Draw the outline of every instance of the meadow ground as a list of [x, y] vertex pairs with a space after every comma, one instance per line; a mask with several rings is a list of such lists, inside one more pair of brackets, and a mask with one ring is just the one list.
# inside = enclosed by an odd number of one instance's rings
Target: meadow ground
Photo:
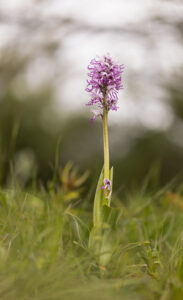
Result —
[[149, 192], [142, 188], [139, 192], [129, 194], [122, 200], [114, 196], [113, 205], [119, 207], [119, 214], [114, 232], [113, 254], [111, 260], [107, 266], [98, 265], [96, 256], [87, 248], [89, 232], [92, 221], [92, 210], [85, 200], [73, 205], [65, 202], [62, 194], [56, 194], [43, 191], [39, 193], [23, 192], [19, 187], [7, 190], [0, 190], [0, 300], [22, 300], [37, 299], [41, 300], [64, 299], [104, 299], [162, 300], [183, 300], [183, 207], [182, 188], [173, 189], [168, 187], [158, 191]]

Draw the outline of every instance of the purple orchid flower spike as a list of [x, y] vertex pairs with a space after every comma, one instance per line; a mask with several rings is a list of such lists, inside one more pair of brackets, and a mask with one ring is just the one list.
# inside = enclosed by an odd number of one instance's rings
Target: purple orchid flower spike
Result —
[[[103, 108], [105, 107], [106, 111], [114, 110], [115, 112], [118, 108], [117, 104], [118, 100], [118, 91], [123, 88], [122, 83], [122, 74], [124, 66], [118, 64], [111, 58], [109, 54], [100, 57], [95, 58], [97, 59], [92, 59], [88, 67], [88, 71], [89, 69], [86, 91], [90, 92], [91, 100], [86, 104], [90, 106], [97, 105], [97, 114], [95, 109], [94, 117], [91, 120], [92, 124], [97, 116], [103, 116]], [[103, 100], [106, 98], [106, 101]]]
[[119, 90], [123, 88], [122, 83], [122, 74], [124, 67], [121, 63], [121, 65], [114, 61], [109, 54], [108, 54], [101, 57], [97, 56], [97, 58], [91, 60], [87, 70], [89, 70], [86, 91], [88, 91], [90, 95], [90, 101], [85, 105], [91, 106], [95, 105], [96, 109], [92, 110], [93, 116], [90, 122], [92, 125], [97, 117], [102, 117], [103, 127], [104, 154], [104, 178], [109, 180], [109, 152], [108, 129], [108, 113], [110, 110], [117, 111], [118, 107], [117, 105], [118, 101], [118, 94]]

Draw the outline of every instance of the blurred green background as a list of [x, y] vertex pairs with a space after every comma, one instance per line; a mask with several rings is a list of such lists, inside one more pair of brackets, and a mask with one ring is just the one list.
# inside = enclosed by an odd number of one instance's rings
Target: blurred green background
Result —
[[[182, 48], [183, 26], [183, 19], [168, 16], [155, 9], [152, 16], [148, 12], [146, 21], [136, 18], [131, 24], [127, 22], [116, 27], [112, 24], [107, 27], [96, 22], [95, 25], [85, 22], [80, 14], [80, 18], [67, 14], [63, 15], [59, 6], [60, 17], [52, 15], [40, 15], [44, 10], [44, 3], [34, 1], [28, 11], [25, 4], [15, 7], [14, 14], [12, 9], [5, 4], [1, 12], [1, 29], [8, 26], [6, 30], [11, 34], [5, 38], [1, 46], [0, 67], [0, 185], [9, 186], [15, 176], [21, 185], [28, 187], [34, 182], [45, 185], [53, 177], [55, 165], [55, 158], [59, 159], [59, 166], [63, 167], [71, 160], [81, 171], [90, 170], [90, 176], [87, 183], [91, 187], [92, 178], [98, 176], [103, 163], [102, 126], [100, 120], [95, 122], [94, 127], [89, 124], [90, 114], [88, 109], [79, 108], [85, 106], [89, 96], [84, 91], [87, 70], [82, 65], [77, 74], [67, 71], [72, 69], [72, 57], [68, 60], [64, 43], [68, 44], [68, 34], [75, 46], [82, 48], [87, 53], [87, 42], [96, 36], [105, 38], [111, 45], [112, 35], [117, 36], [122, 42], [125, 34], [126, 41], [130, 43], [132, 36], [137, 48], [141, 45], [145, 49], [155, 49], [161, 35], [172, 34], [176, 37], [173, 43]], [[148, 71], [143, 65], [143, 78], [140, 69], [130, 65], [131, 54], [129, 50], [129, 61], [124, 54], [124, 48], [115, 46], [118, 50], [115, 55], [120, 54], [119, 60], [127, 66], [124, 73], [124, 92], [121, 91], [119, 105], [128, 101], [129, 95], [138, 109], [134, 118], [135, 122], [127, 122], [118, 116], [119, 122], [110, 121], [110, 141], [111, 163], [114, 167], [114, 188], [117, 193], [121, 193], [131, 187], [137, 188], [153, 168], [154, 175], [153, 184], [164, 184], [178, 176], [179, 181], [183, 179], [182, 167], [183, 163], [183, 112], [182, 57], [178, 58], [178, 63], [168, 69], [167, 77], [159, 79], [158, 84], [163, 91], [160, 101], [170, 113], [165, 115], [160, 111], [149, 108], [147, 117], [156, 120], [158, 113], [168, 122], [168, 126], [148, 126], [141, 120], [141, 114], [144, 113], [143, 104], [135, 100], [144, 95], [144, 90], [137, 98], [139, 81], [145, 88]], [[67, 105], [65, 101], [65, 85], [71, 94], [77, 95], [78, 109], [72, 107], [71, 103]], [[159, 60], [155, 61], [153, 70], [152, 61], [148, 62], [155, 78], [158, 71]], [[67, 84], [73, 77], [82, 82], [77, 91], [77, 81], [73, 88]], [[144, 101], [151, 103], [153, 98], [157, 98], [155, 91], [156, 87], [151, 86], [152, 99]], [[45, 59], [38, 69], [33, 68], [37, 59]], [[87, 54], [84, 63], [89, 60], [90, 54], [99, 50], [94, 43], [92, 53]], [[149, 32], [145, 34], [143, 26], [144, 22], [149, 26]], [[123, 0], [119, 8], [121, 15], [125, 4]], [[101, 50], [106, 47], [105, 41], [101, 39]], [[81, 42], [78, 37], [84, 33], [85, 40]], [[156, 41], [152, 40], [156, 31], [159, 35]], [[163, 12], [167, 10], [171, 4], [166, 3]], [[60, 58], [59, 71], [57, 65], [58, 53]], [[85, 14], [89, 13], [87, 6], [83, 7]], [[172, 47], [172, 57], [177, 56]], [[82, 5], [79, 1], [77, 9], [81, 9]], [[57, 158], [56, 151], [59, 144], [59, 154]], [[118, 112], [112, 114], [114, 120]], [[79, 102], [80, 92], [83, 100]], [[30, 76], [26, 75], [30, 67]], [[59, 88], [59, 97], [55, 97]], [[130, 108], [127, 103], [127, 113]], [[11, 33], [14, 25], [15, 32]], [[143, 37], [143, 46], [140, 42]], [[83, 72], [80, 78], [79, 71]], [[59, 32], [59, 36], [55, 34]]]

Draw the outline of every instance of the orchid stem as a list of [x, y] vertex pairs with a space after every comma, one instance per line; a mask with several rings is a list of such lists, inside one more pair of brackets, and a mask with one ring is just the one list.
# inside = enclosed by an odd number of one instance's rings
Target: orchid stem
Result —
[[107, 96], [104, 97], [104, 102], [105, 104], [103, 110], [103, 135], [104, 153], [104, 178], [109, 179], [109, 146], [108, 129], [108, 112], [106, 108], [107, 106]]

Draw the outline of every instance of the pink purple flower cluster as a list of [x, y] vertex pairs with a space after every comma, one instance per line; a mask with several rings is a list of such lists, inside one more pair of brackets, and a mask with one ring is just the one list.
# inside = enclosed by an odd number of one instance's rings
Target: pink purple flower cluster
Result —
[[89, 73], [88, 72], [89, 79], [87, 80], [87, 84], [86, 91], [90, 92], [91, 100], [86, 104], [90, 106], [97, 104], [97, 110], [92, 110], [94, 115], [90, 122], [93, 122], [98, 116], [102, 117], [103, 109], [105, 107], [107, 111], [112, 110], [118, 110], [117, 104], [118, 98], [118, 91], [123, 88], [122, 85], [122, 74], [124, 67], [123, 65], [119, 65], [112, 60], [109, 54], [101, 57], [97, 57], [96, 59], [92, 59], [88, 67]]
[[101, 186], [100, 189], [104, 191], [104, 195], [106, 192], [110, 192], [111, 188], [111, 181], [105, 178], [104, 179], [104, 186]]

